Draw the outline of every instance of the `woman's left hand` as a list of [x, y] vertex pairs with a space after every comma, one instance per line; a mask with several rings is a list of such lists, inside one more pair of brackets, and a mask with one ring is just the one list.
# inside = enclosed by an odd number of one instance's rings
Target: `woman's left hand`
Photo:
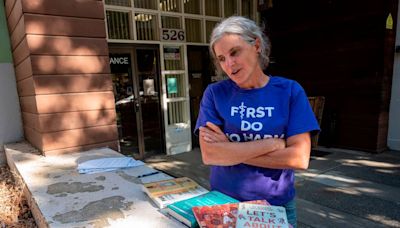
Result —
[[205, 142], [210, 143], [225, 142], [229, 142], [229, 140], [227, 137], [220, 128], [216, 125], [210, 122], [207, 122], [205, 127], [201, 127], [198, 129], [202, 132], [201, 136], [204, 140]]

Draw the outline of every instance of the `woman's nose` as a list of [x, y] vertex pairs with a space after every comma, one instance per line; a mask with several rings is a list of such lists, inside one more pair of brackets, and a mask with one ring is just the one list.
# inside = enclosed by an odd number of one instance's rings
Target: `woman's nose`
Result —
[[226, 66], [228, 67], [232, 67], [234, 65], [235, 61], [236, 60], [232, 57], [228, 57], [226, 61]]

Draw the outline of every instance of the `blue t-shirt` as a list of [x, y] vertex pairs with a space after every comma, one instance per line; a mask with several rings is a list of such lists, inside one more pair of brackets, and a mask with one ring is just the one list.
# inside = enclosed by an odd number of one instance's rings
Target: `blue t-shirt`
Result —
[[[196, 135], [200, 126], [205, 126], [207, 121], [218, 125], [231, 141], [242, 142], [274, 137], [284, 139], [297, 134], [314, 131], [319, 131], [319, 126], [303, 88], [295, 81], [279, 77], [270, 77], [268, 84], [262, 88], [252, 89], [242, 89], [229, 79], [215, 83], [209, 85], [205, 91], [200, 106], [200, 110], [195, 129]], [[271, 169], [242, 164], [230, 166], [211, 166], [210, 184], [212, 189], [220, 191], [242, 201], [264, 199], [274, 205], [282, 205], [293, 199], [295, 195], [294, 182], [294, 169]]]

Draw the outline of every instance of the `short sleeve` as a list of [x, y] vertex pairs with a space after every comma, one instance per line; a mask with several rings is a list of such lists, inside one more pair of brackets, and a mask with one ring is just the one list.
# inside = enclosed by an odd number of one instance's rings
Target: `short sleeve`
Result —
[[[207, 122], [211, 122], [217, 125], [221, 126], [223, 122], [216, 108], [216, 99], [212, 90], [212, 84], [208, 86], [203, 94], [202, 100], [201, 100], [199, 113], [194, 131], [194, 135], [198, 135], [198, 130], [201, 126], [205, 126]], [[222, 99], [221, 97], [218, 99]]]
[[320, 130], [319, 125], [315, 116], [314, 112], [313, 112], [305, 92], [303, 88], [295, 81], [292, 86], [289, 111], [289, 117], [286, 137], [290, 137], [299, 134], [307, 132], [311, 132], [312, 134], [316, 133]]

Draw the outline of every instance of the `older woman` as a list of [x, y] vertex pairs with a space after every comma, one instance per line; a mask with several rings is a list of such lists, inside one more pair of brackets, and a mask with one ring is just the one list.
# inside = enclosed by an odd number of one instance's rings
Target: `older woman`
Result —
[[216, 26], [212, 33], [210, 41], [210, 52], [215, 61], [217, 69], [224, 72], [229, 78], [225, 80], [209, 85], [204, 93], [196, 126], [195, 133], [199, 132], [203, 162], [211, 166], [210, 184], [212, 189], [220, 191], [241, 201], [250, 200], [265, 199], [273, 205], [279, 205], [286, 207], [289, 223], [296, 228], [296, 216], [294, 180], [294, 169], [306, 169], [309, 163], [310, 151], [310, 132], [318, 131], [319, 127], [308, 101], [307, 97], [302, 87], [295, 81], [275, 76], [267, 75], [263, 73], [269, 62], [270, 45], [267, 38], [259, 27], [252, 21], [244, 17], [234, 16], [226, 19]]

